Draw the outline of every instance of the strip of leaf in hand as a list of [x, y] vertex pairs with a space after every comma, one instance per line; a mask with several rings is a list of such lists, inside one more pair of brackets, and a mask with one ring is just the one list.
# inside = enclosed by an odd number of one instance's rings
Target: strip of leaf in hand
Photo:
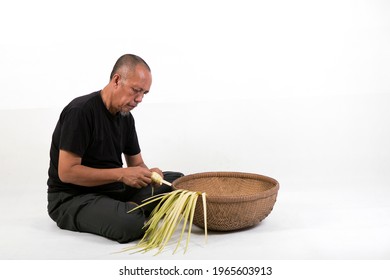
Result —
[[157, 195], [147, 199], [140, 205], [128, 212], [130, 212], [143, 207], [148, 204], [159, 201], [157, 205], [153, 210], [149, 218], [150, 218], [145, 224], [146, 230], [143, 237], [135, 246], [126, 248], [120, 252], [137, 249], [139, 249], [135, 252], [146, 252], [154, 249], [158, 249], [156, 255], [162, 252], [171, 239], [179, 224], [183, 223], [179, 239], [173, 254], [176, 252], [183, 238], [188, 223], [188, 230], [186, 243], [184, 253], [187, 251], [190, 239], [195, 209], [198, 198], [201, 194], [202, 198], [205, 224], [205, 236], [207, 242], [207, 226], [206, 197], [205, 193], [196, 192], [179, 189], [171, 192]]

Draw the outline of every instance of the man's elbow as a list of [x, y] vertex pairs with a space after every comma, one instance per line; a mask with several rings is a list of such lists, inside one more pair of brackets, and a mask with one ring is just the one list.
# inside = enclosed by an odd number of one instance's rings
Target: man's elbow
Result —
[[74, 154], [70, 152], [64, 150], [60, 150], [59, 156], [58, 167], [58, 175], [60, 180], [65, 183], [74, 183], [76, 182], [78, 166], [81, 164], [81, 158]]
[[76, 176], [77, 170], [76, 171], [77, 167], [76, 165], [71, 165], [59, 164], [58, 169], [58, 175], [60, 180], [64, 183], [78, 184], [77, 183], [77, 174]]
[[64, 183], [72, 183], [73, 179], [72, 181], [72, 176], [70, 171], [59, 168], [58, 173], [59, 179]]

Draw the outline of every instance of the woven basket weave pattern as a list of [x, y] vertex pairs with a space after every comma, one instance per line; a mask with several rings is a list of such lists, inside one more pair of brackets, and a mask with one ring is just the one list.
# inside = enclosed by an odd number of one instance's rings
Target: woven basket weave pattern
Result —
[[[218, 231], [227, 231], [236, 230], [253, 226], [257, 224], [262, 220], [267, 217], [272, 210], [275, 203], [279, 186], [278, 182], [272, 178], [256, 174], [233, 172], [208, 172], [189, 175], [177, 179], [173, 184], [174, 188], [179, 189], [185, 189], [193, 191], [205, 192], [207, 197], [207, 225], [208, 229]], [[194, 224], [203, 228], [204, 224], [203, 208], [201, 198], [197, 203], [194, 218]]]

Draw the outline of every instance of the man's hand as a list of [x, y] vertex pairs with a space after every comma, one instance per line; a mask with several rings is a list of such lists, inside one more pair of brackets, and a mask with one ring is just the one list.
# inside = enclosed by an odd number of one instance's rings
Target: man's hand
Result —
[[138, 188], [142, 188], [147, 186], [147, 185], [152, 183], [151, 179], [152, 171], [144, 167], [141, 167], [137, 166], [135, 167], [128, 167], [123, 169], [123, 174], [121, 178], [119, 180], [125, 184], [132, 187]]

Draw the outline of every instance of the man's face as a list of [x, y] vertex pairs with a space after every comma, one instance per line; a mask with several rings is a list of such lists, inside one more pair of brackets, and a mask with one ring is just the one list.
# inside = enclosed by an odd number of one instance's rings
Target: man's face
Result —
[[148, 93], [150, 89], [152, 81], [151, 73], [142, 65], [137, 65], [134, 71], [126, 76], [128, 77], [121, 77], [120, 82], [119, 80], [116, 96], [116, 104], [117, 109], [122, 115], [126, 115], [140, 103], [142, 102], [144, 95]]

